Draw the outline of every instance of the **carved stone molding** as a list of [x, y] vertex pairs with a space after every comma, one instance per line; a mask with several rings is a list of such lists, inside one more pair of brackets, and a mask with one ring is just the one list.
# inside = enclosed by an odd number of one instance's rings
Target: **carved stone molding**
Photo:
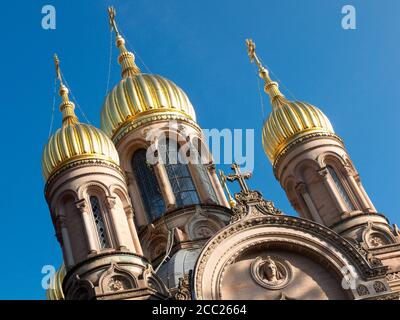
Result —
[[361, 297], [369, 295], [370, 293], [369, 289], [365, 285], [361, 284], [357, 286], [356, 290], [358, 295]]
[[388, 273], [386, 276], [386, 280], [389, 282], [393, 281], [400, 280], [400, 272], [396, 272], [392, 273]]
[[120, 267], [113, 261], [110, 266], [101, 276], [99, 280], [99, 285], [103, 293], [111, 293], [133, 289], [138, 287], [137, 279], [131, 273], [124, 269]]
[[192, 272], [190, 269], [190, 272], [185, 274], [183, 278], [179, 278], [179, 282], [178, 289], [174, 296], [175, 301], [176, 300], [192, 300], [191, 285], [191, 280], [190, 282]]
[[92, 158], [94, 159], [82, 159], [71, 162], [66, 164], [52, 174], [47, 180], [45, 187], [45, 194], [47, 195], [49, 188], [53, 181], [64, 172], [72, 168], [75, 168], [81, 166], [99, 166], [104, 167], [111, 168], [117, 171], [125, 178], [125, 176], [123, 172], [119, 166], [112, 162], [105, 160]]
[[235, 195], [236, 205], [232, 210], [234, 214], [231, 219], [231, 223], [234, 223], [246, 217], [251, 218], [249, 217], [268, 215], [282, 215], [282, 212], [274, 206], [273, 202], [264, 199], [259, 191], [255, 191], [251, 190], [253, 191], [236, 193]]

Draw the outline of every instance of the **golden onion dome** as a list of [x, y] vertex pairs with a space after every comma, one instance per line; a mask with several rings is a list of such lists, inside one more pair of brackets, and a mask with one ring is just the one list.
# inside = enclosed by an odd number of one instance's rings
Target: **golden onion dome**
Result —
[[72, 162], [84, 159], [96, 159], [107, 160], [119, 166], [119, 158], [115, 146], [105, 133], [96, 127], [86, 124], [80, 123], [74, 112], [74, 104], [68, 99], [68, 90], [62, 82], [58, 64], [58, 58], [55, 56], [56, 62], [57, 74], [60, 81], [60, 94], [62, 101], [60, 108], [62, 112], [62, 127], [57, 130], [50, 138], [43, 151], [42, 158], [42, 171], [43, 175], [46, 180], [59, 169]]
[[65, 266], [63, 263], [61, 266], [50, 280], [50, 286], [46, 291], [46, 296], [47, 300], [63, 300], [65, 299], [62, 287], [62, 285], [66, 272]]
[[309, 134], [319, 134], [334, 135], [334, 130], [328, 118], [316, 107], [308, 103], [296, 101], [290, 101], [286, 99], [279, 89], [277, 82], [271, 80], [267, 69], [261, 63], [255, 52], [255, 43], [251, 40], [247, 40], [248, 52], [251, 61], [255, 61], [259, 69], [259, 75], [265, 82], [264, 91], [269, 94], [272, 107], [272, 111], [265, 122], [262, 131], [262, 142], [264, 150], [270, 161], [274, 164], [284, 149], [294, 141]]
[[334, 130], [328, 118], [316, 107], [307, 103], [296, 101], [286, 101], [278, 107], [273, 109], [268, 118], [264, 124], [262, 132], [262, 141], [265, 152], [272, 163], [274, 162], [283, 149], [292, 142], [297, 139], [306, 135], [319, 132], [323, 133], [334, 134]]
[[118, 61], [122, 69], [122, 79], [106, 97], [101, 113], [101, 127], [114, 141], [118, 140], [117, 135], [124, 132], [126, 127], [141, 120], [148, 119], [150, 114], [156, 116], [150, 118], [157, 119], [167, 119], [170, 114], [175, 118], [190, 120], [188, 122], [196, 122], [196, 117], [193, 106], [184, 91], [171, 81], [164, 78], [158, 75], [146, 74], [142, 74], [140, 70], [136, 65], [133, 53], [128, 51], [125, 46], [125, 41], [119, 32], [117, 26], [115, 19], [115, 8], [109, 7], [110, 24], [116, 35], [116, 45], [120, 52], [118, 57]]
[[101, 128], [110, 138], [121, 128], [127, 123], [149, 114], [158, 113], [175, 113], [195, 121], [196, 117], [194, 109], [190, 101], [184, 91], [171, 81], [157, 75], [137, 73], [139, 74], [130, 75], [122, 79], [107, 96], [101, 112]]

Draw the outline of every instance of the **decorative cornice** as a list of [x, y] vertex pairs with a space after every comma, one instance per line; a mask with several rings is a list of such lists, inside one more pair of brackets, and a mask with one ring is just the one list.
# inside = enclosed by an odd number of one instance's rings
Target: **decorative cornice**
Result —
[[291, 142], [289, 143], [281, 150], [279, 152], [275, 158], [275, 160], [273, 164], [273, 169], [275, 177], [277, 178], [277, 167], [278, 169], [280, 163], [286, 154], [295, 146], [299, 144], [308, 140], [322, 137], [326, 137], [334, 139], [338, 141], [342, 144], [343, 144], [343, 140], [337, 135], [333, 133], [327, 132], [321, 132], [317, 131], [319, 132], [313, 132], [299, 137], [295, 139]]
[[111, 168], [116, 170], [126, 179], [124, 172], [123, 172], [119, 166], [113, 162], [104, 159], [92, 158], [88, 158], [84, 159], [80, 159], [72, 162], [70, 162], [61, 167], [50, 176], [47, 181], [44, 188], [44, 193], [47, 194], [49, 187], [61, 174], [70, 169], [82, 166], [82, 167], [87, 166], [99, 166]]
[[188, 123], [196, 128], [201, 131], [197, 123], [191, 119], [184, 113], [177, 110], [172, 109], [162, 110], [151, 110], [146, 114], [140, 114], [140, 117], [136, 117], [128, 118], [112, 136], [112, 140], [116, 146], [117, 146], [122, 139], [130, 132], [144, 125], [148, 125], [149, 122], [170, 120], [179, 120]]

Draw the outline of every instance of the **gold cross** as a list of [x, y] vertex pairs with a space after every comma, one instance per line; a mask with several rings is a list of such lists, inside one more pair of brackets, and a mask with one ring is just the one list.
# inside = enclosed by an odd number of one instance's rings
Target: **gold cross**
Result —
[[252, 39], [246, 39], [246, 43], [248, 50], [248, 54], [251, 62], [255, 61], [260, 70], [264, 69], [264, 68], [255, 51], [256, 46]]
[[238, 181], [242, 191], [246, 193], [247, 193], [250, 191], [245, 181], [245, 180], [250, 178], [253, 175], [249, 172], [241, 173], [240, 168], [236, 163], [234, 163], [231, 165], [231, 169], [236, 173], [234, 174], [230, 174], [225, 178], [229, 181], [232, 182], [236, 180]]
[[60, 62], [58, 57], [57, 54], [54, 54], [54, 60], [55, 64], [56, 72], [57, 77], [60, 82], [60, 84], [63, 84], [62, 79], [60, 68]]
[[119, 33], [115, 19], [116, 13], [116, 11], [114, 7], [110, 6], [109, 8], [108, 6], [109, 19], [109, 23], [112, 30], [113, 28], [117, 35], [119, 35]]

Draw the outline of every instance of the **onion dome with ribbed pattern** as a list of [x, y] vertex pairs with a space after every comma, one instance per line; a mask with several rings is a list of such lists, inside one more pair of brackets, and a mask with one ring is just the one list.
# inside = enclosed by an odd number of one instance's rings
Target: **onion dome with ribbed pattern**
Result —
[[268, 70], [264, 67], [255, 52], [255, 43], [251, 40], [247, 40], [248, 51], [251, 61], [255, 61], [259, 69], [259, 75], [265, 82], [264, 90], [269, 96], [272, 107], [272, 111], [269, 115], [264, 124], [262, 132], [262, 143], [265, 152], [272, 164], [278, 159], [283, 150], [296, 140], [311, 134], [334, 135], [334, 130], [328, 118], [324, 115], [320, 109], [308, 103], [297, 101], [289, 101], [280, 91], [277, 82], [271, 80]]
[[78, 160], [87, 159], [96, 159], [105, 160], [114, 164], [119, 165], [119, 158], [115, 146], [108, 136], [101, 130], [91, 125], [80, 123], [74, 112], [74, 104], [69, 100], [67, 87], [62, 82], [61, 76], [58, 65], [58, 59], [55, 55], [57, 74], [60, 81], [60, 88], [59, 92], [62, 99], [60, 106], [62, 113], [62, 126], [50, 137], [48, 142], [45, 146], [42, 156], [42, 172], [45, 179], [48, 180], [50, 176], [66, 165]]
[[194, 109], [190, 101], [184, 91], [171, 81], [158, 75], [146, 74], [139, 73], [127, 76], [121, 80], [107, 96], [101, 112], [101, 127], [109, 137], [113, 137], [126, 124], [149, 115], [160, 114], [174, 114], [178, 117], [184, 117], [196, 122], [196, 117]]
[[119, 32], [115, 20], [115, 8], [109, 7], [110, 20], [110, 24], [116, 35], [116, 45], [120, 52], [118, 57], [118, 61], [122, 69], [122, 79], [106, 97], [101, 113], [101, 129], [116, 142], [128, 131], [132, 124], [153, 119], [180, 119], [192, 122], [196, 122], [196, 117], [194, 109], [190, 101], [184, 91], [171, 81], [158, 75], [148, 74], [142, 74], [140, 70], [135, 63], [135, 58], [132, 52], [128, 51], [125, 46], [125, 41]]

